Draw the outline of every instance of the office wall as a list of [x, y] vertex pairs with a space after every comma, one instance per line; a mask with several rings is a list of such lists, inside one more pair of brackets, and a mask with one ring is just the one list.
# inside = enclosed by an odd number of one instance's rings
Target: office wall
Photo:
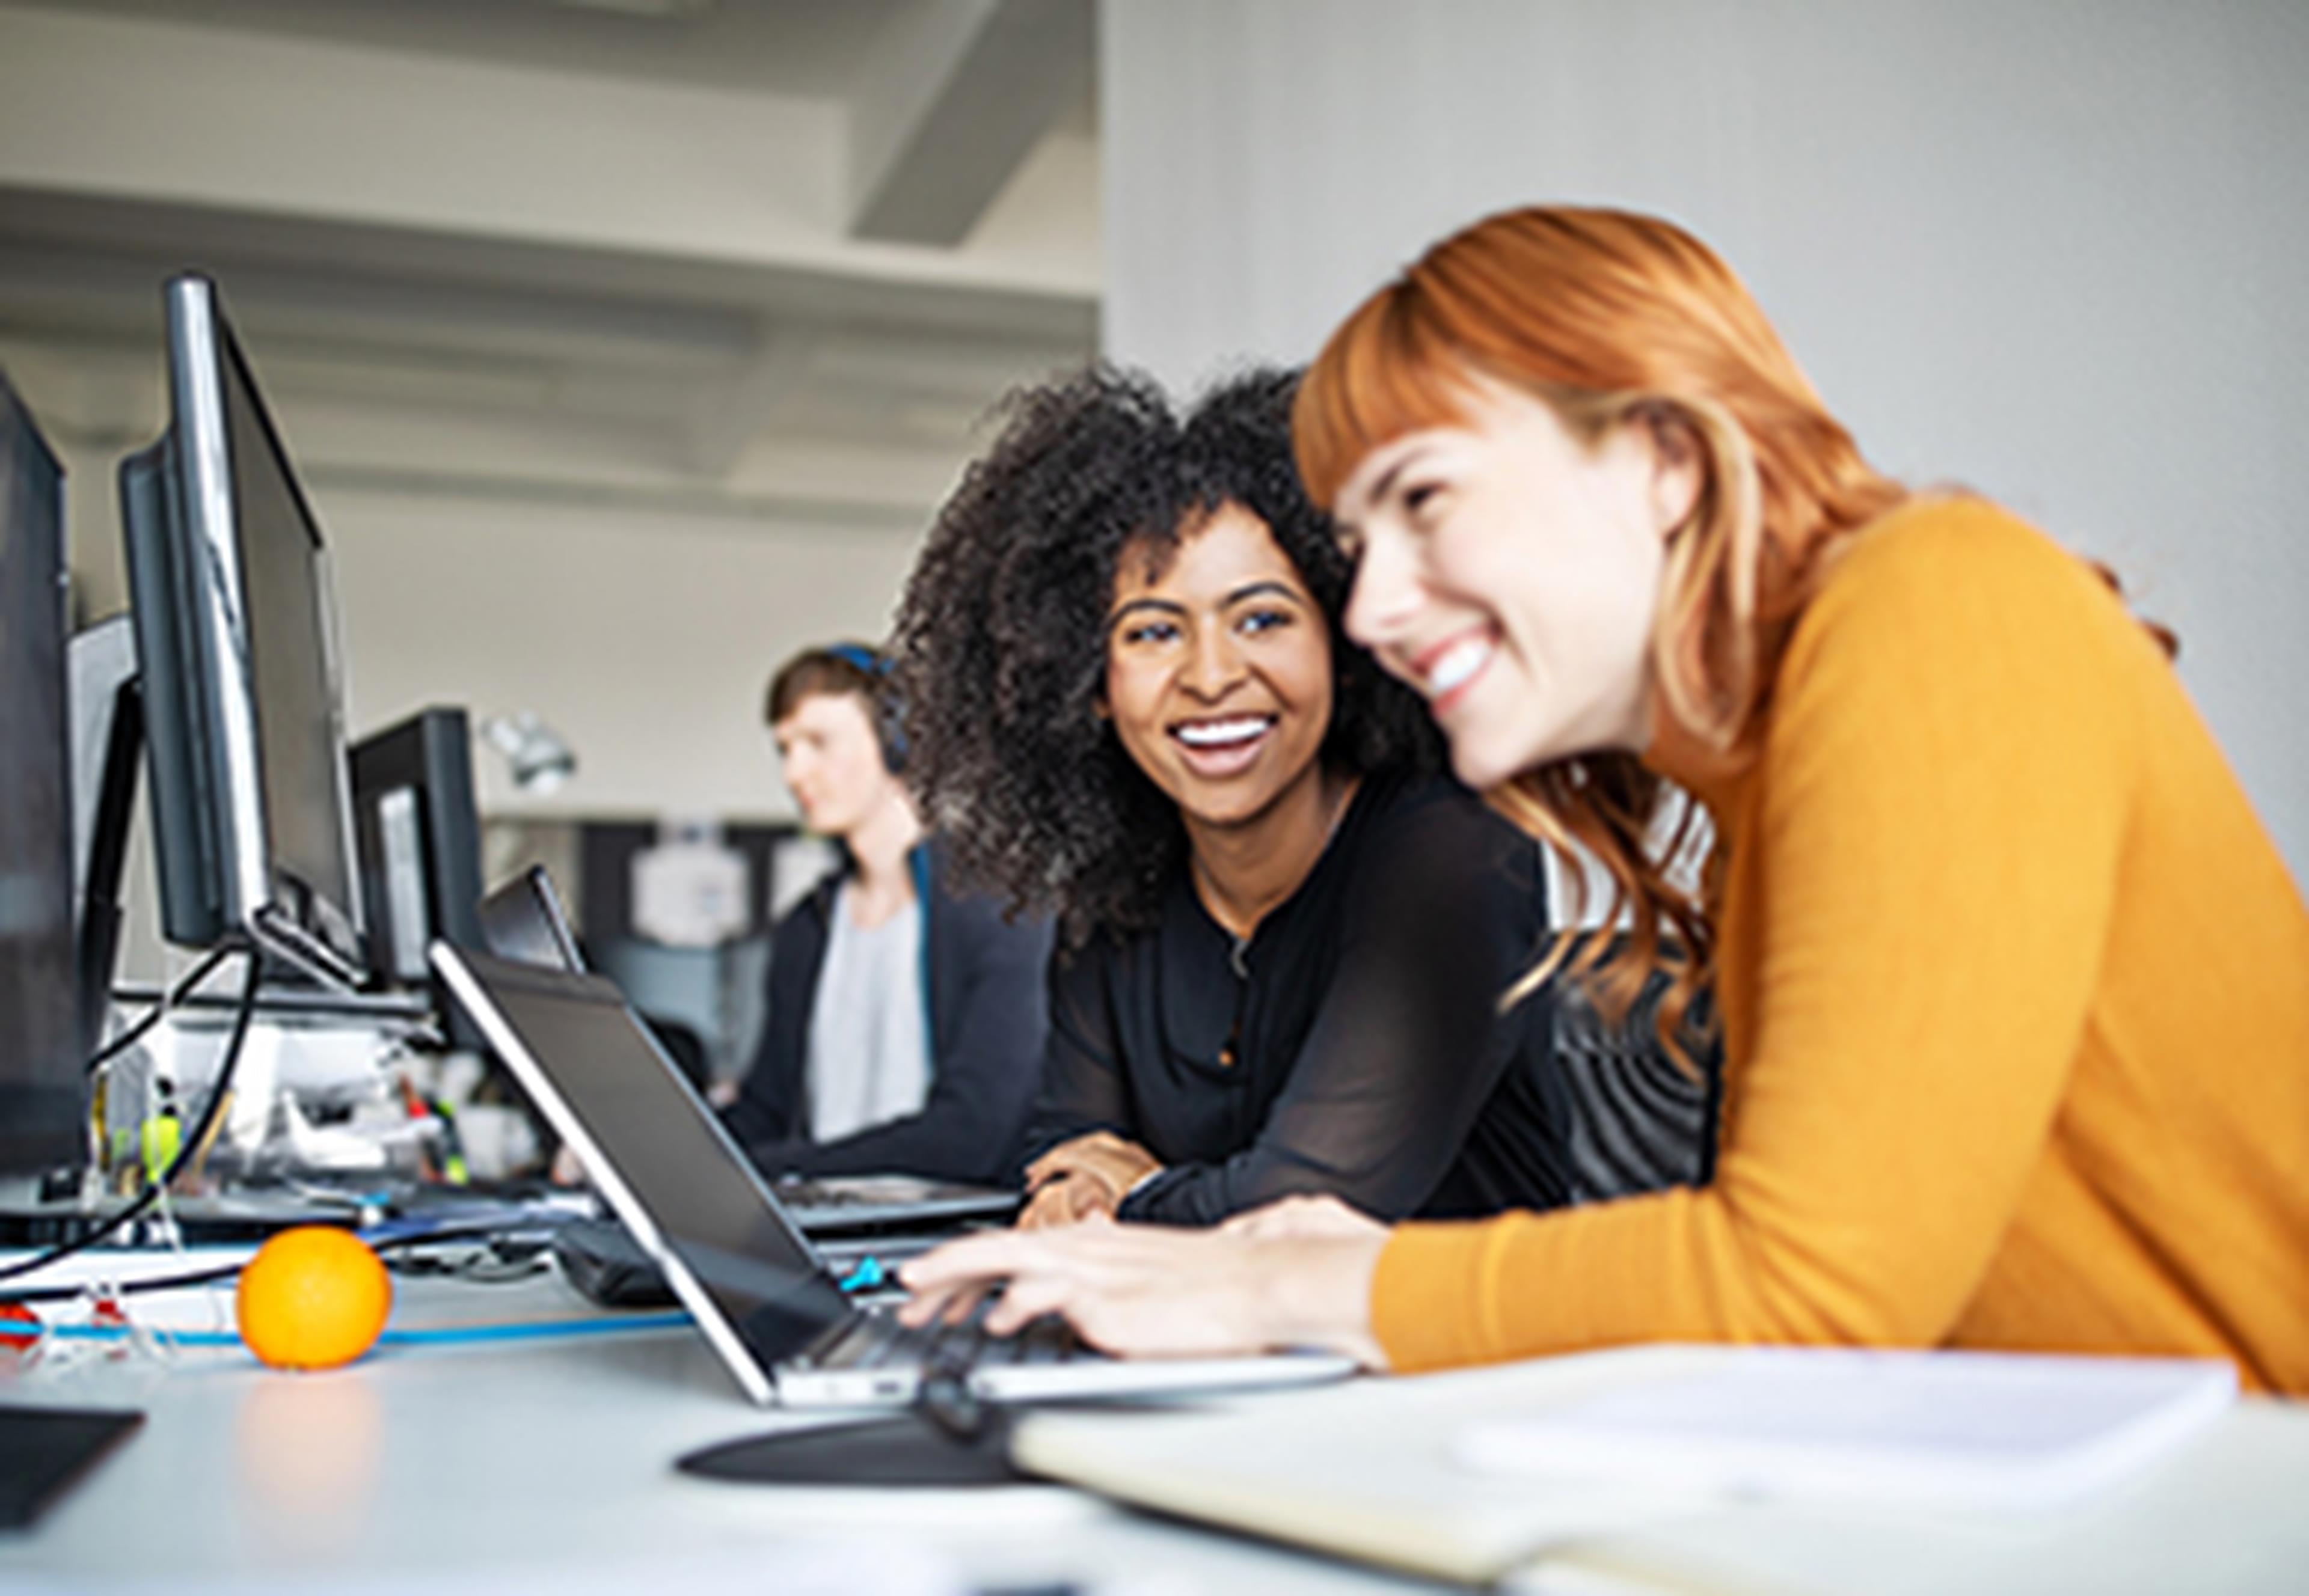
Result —
[[1608, 202], [1662, 211], [1699, 230], [1738, 265], [1823, 392], [1880, 466], [1916, 483], [1959, 480], [1990, 492], [2124, 574], [2140, 607], [2182, 632], [2183, 671], [2297, 876], [2309, 876], [2308, 553], [2296, 470], [2309, 429], [2309, 8], [2289, 0], [2168, 4], [2127, 0], [1104, 0], [1101, 21], [1108, 352], [1186, 384], [1246, 356], [1305, 359], [1344, 312], [1433, 238], [1493, 209], [1545, 199]]
[[823, 637], [881, 634], [912, 559], [914, 539], [883, 529], [766, 529], [742, 522], [680, 513], [587, 511], [530, 504], [448, 503], [339, 493], [329, 505], [349, 670], [349, 713], [357, 730], [435, 702], [466, 703], [476, 717], [531, 709], [566, 737], [580, 756], [577, 777], [548, 800], [518, 800], [493, 754], [475, 755], [484, 809], [731, 815], [791, 812], [759, 716], [769, 672], [791, 650]]

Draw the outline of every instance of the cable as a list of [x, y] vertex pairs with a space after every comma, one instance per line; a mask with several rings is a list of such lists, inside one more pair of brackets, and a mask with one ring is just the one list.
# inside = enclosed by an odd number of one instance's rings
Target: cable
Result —
[[[148, 1276], [107, 1283], [120, 1296], [212, 1284], [232, 1279], [245, 1269], [246, 1260], [177, 1274]], [[500, 1235], [512, 1226], [489, 1225], [444, 1229], [380, 1238], [356, 1233], [380, 1255], [448, 1242], [479, 1240]], [[0, 1293], [0, 1307], [74, 1300], [86, 1292], [91, 1282], [83, 1281]], [[39, 1262], [54, 1262], [53, 1256]]]
[[143, 1039], [200, 983], [235, 948], [229, 943], [212, 950], [129, 1027], [98, 1048], [86, 1064], [86, 1073], [91, 1074]]
[[[106, 1283], [110, 1291], [123, 1296], [169, 1289], [183, 1289], [219, 1282], [237, 1275], [246, 1264], [236, 1263], [177, 1275], [152, 1277]], [[0, 1307], [74, 1300], [88, 1291], [92, 1282], [82, 1281], [72, 1284], [33, 1288], [0, 1295]]]
[[[694, 1322], [687, 1312], [679, 1309], [605, 1317], [387, 1329], [379, 1333], [376, 1345], [384, 1350], [612, 1336], [688, 1327]], [[160, 1339], [184, 1347], [226, 1349], [243, 1345], [238, 1332], [157, 1329], [151, 1333]], [[66, 1324], [49, 1326], [48, 1332], [63, 1339], [108, 1342], [125, 1340], [137, 1332], [126, 1326]]]
[[230, 1086], [255, 1009], [264, 960], [254, 947], [242, 947], [246, 958], [246, 973], [232, 1027], [215, 1081], [198, 1124], [184, 1140], [161, 1176], [148, 1182], [136, 1197], [89, 1232], [27, 1260], [0, 1267], [0, 1281], [21, 1278], [94, 1246], [146, 1212], [194, 1157], [205, 1147], [229, 1096]]

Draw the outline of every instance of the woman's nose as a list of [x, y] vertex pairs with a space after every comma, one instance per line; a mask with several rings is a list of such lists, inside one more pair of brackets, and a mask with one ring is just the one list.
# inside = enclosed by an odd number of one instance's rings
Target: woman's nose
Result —
[[1397, 539], [1380, 534], [1366, 537], [1357, 558], [1355, 574], [1344, 618], [1344, 627], [1352, 640], [1367, 648], [1379, 648], [1400, 636], [1410, 616], [1416, 610], [1420, 591], [1407, 550]]

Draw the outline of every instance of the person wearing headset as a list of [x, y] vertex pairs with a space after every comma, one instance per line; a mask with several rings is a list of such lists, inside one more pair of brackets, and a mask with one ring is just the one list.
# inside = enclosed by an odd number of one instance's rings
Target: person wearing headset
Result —
[[786, 662], [771, 680], [765, 708], [786, 781], [810, 830], [839, 844], [843, 860], [778, 923], [773, 934], [766, 1022], [755, 1057], [723, 1123], [767, 1176], [891, 1173], [992, 1183], [1004, 1176], [1033, 1103], [1044, 1042], [1050, 926], [1041, 919], [1007, 918], [991, 900], [947, 889], [941, 848], [927, 834], [900, 775], [905, 750], [882, 658], [856, 643], [808, 649]]

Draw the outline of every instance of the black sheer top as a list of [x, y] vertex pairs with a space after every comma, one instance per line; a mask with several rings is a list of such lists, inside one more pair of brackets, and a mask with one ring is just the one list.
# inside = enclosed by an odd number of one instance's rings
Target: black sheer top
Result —
[[1050, 1040], [1029, 1153], [1100, 1128], [1138, 1141], [1167, 1166], [1127, 1198], [1120, 1218], [1205, 1225], [1292, 1193], [1331, 1193], [1384, 1220], [1561, 1206], [1577, 1193], [1561, 1076], [1552, 1066], [1551, 993], [1544, 991], [1503, 1017], [1497, 1000], [1537, 953], [1547, 914], [1538, 848], [1458, 786], [1440, 778], [1383, 774], [1366, 779], [1308, 879], [1241, 945], [1206, 913], [1183, 871], [1167, 892], [1159, 927], [1128, 937], [1102, 936], [1051, 964]]

